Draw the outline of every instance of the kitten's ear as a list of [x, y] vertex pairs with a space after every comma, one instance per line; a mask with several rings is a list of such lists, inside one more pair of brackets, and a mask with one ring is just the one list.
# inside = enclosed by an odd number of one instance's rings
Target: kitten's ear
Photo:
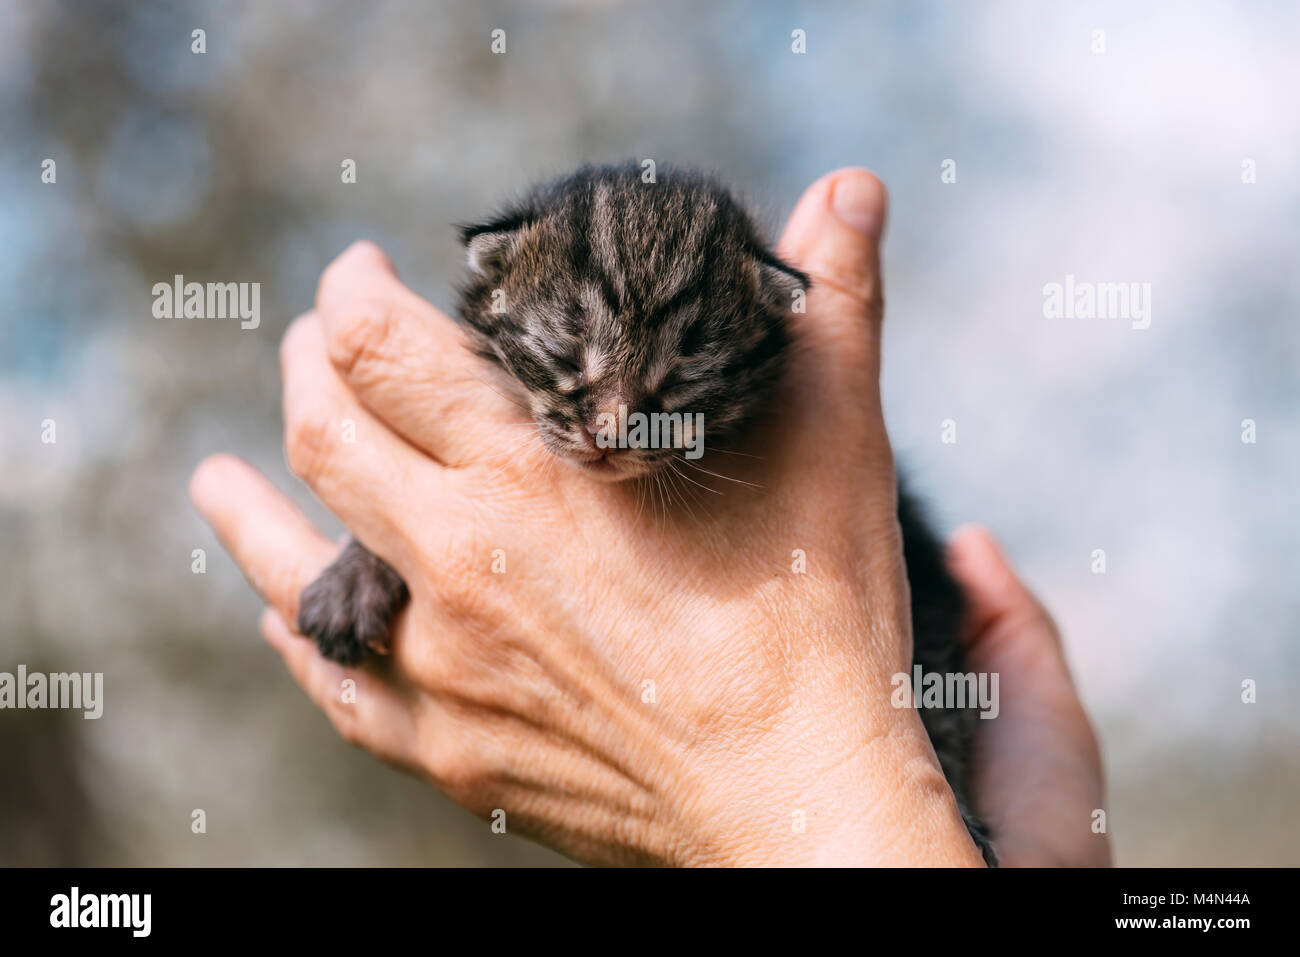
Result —
[[486, 227], [472, 226], [461, 229], [462, 240], [467, 247], [467, 263], [470, 270], [481, 277], [495, 274], [500, 271], [509, 259], [519, 235], [519, 229], [491, 229]]
[[801, 272], [786, 264], [770, 253], [760, 252], [756, 254], [759, 298], [763, 303], [771, 308], [784, 312], [791, 310], [796, 301], [797, 292], [806, 292], [810, 284], [809, 278]]
[[526, 204], [518, 208], [506, 211], [491, 220], [477, 224], [466, 224], [459, 227], [460, 236], [467, 249], [468, 266], [472, 272], [482, 276], [488, 276], [499, 272], [506, 264], [514, 253], [523, 230], [537, 220], [537, 210]]

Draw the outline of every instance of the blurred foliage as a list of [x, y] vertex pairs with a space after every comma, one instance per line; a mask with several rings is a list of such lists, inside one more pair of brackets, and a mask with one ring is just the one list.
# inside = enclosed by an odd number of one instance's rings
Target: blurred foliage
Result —
[[[561, 859], [513, 836], [500, 837], [433, 791], [340, 744], [255, 634], [256, 600], [185, 500], [186, 476], [204, 453], [230, 449], [262, 468], [332, 534], [340, 528], [285, 472], [280, 452], [277, 341], [287, 321], [310, 307], [319, 270], [352, 239], [378, 239], [411, 286], [445, 307], [462, 259], [450, 223], [480, 215], [512, 191], [583, 161], [647, 157], [720, 169], [775, 223], [814, 176], [845, 162], [875, 166], [893, 189], [885, 393], [893, 437], [945, 517], [977, 516], [997, 528], [1058, 616], [1111, 757], [1112, 825], [1123, 864], [1296, 863], [1300, 839], [1290, 820], [1300, 769], [1294, 707], [1284, 700], [1300, 673], [1296, 642], [1297, 333], [1296, 224], [1296, 117], [1282, 91], [1296, 89], [1295, 17], [1268, 7], [1106, 6], [1085, 13], [1035, 4], [473, 3], [46, 2], [0, 9], [0, 535], [8, 558], [0, 589], [0, 665], [105, 672], [106, 712], [98, 722], [59, 712], [0, 713], [0, 863], [199, 864], [551, 864]], [[1150, 334], [1042, 320], [1040, 287], [1068, 273], [1155, 282], [1157, 315]], [[152, 319], [150, 287], [179, 274], [198, 281], [261, 282], [262, 326]], [[1236, 178], [1242, 155], [1260, 158], [1262, 183], [1247, 192]], [[1265, 438], [1244, 457], [1236, 429], [1249, 414]], [[952, 415], [962, 424], [959, 446], [940, 447], [937, 423]], [[1107, 578], [1088, 575], [1088, 554], [1102, 542], [1111, 554]], [[1096, 22], [1111, 31], [1106, 60], [1087, 50]], [[1260, 678], [1260, 705], [1238, 704], [1240, 679]], [[958, 157], [958, 185], [943, 187], [937, 173], [944, 158]], [[36, 442], [44, 418], [58, 422], [57, 445]], [[57, 159], [57, 185], [38, 182], [44, 157]], [[790, 53], [793, 28], [807, 30], [808, 55]], [[192, 549], [207, 550], [207, 574], [190, 573]], [[504, 56], [488, 49], [494, 28], [508, 31]], [[193, 809], [206, 810], [207, 834], [190, 833]], [[191, 53], [192, 30], [206, 30], [206, 54]], [[341, 183], [343, 160], [357, 161], [357, 183]]]

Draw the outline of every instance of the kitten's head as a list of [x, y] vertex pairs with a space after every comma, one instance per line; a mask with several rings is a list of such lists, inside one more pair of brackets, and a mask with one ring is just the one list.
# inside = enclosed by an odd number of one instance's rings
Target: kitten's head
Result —
[[[750, 217], [725, 189], [701, 176], [660, 170], [654, 182], [645, 182], [637, 165], [588, 168], [539, 188], [494, 220], [462, 228], [472, 275], [462, 291], [461, 314], [481, 354], [507, 373], [521, 402], [534, 417], [541, 439], [553, 453], [599, 479], [618, 480], [646, 474], [681, 456], [697, 458], [699, 446], [731, 438], [757, 410], [777, 374], [786, 341], [785, 316], [807, 278], [778, 260], [764, 245]], [[646, 429], [636, 435], [637, 412]]]

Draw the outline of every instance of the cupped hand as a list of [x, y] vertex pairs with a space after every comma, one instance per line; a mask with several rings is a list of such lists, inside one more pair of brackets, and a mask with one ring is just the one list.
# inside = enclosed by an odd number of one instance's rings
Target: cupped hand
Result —
[[948, 565], [967, 595], [969, 606], [966, 634], [967, 664], [972, 671], [999, 674], [1000, 710], [997, 719], [978, 722], [972, 762], [972, 783], [976, 808], [994, 830], [1001, 863], [1007, 866], [1109, 866], [1112, 850], [1100, 811], [1105, 811], [1102, 765], [1098, 743], [1067, 667], [1059, 634], [1050, 616], [1017, 576], [990, 533], [981, 527], [967, 526], [956, 531], [948, 547]]
[[893, 463], [882, 419], [878, 388], [881, 299], [877, 245], [886, 212], [882, 186], [866, 171], [844, 170], [817, 181], [802, 198], [781, 241], [781, 255], [814, 278], [805, 313], [791, 316], [795, 342], [791, 368], [762, 434], [739, 454], [717, 453], [654, 488], [594, 483], [542, 450], [527, 416], [493, 388], [452, 322], [400, 284], [380, 250], [356, 245], [326, 270], [314, 312], [293, 323], [282, 345], [286, 449], [290, 466], [363, 543], [400, 572], [412, 592], [386, 659], [351, 669], [325, 660], [286, 624], [296, 621], [298, 596], [337, 551], [292, 505], [246, 464], [224, 455], [204, 461], [192, 479], [192, 497], [267, 602], [263, 633], [345, 738], [425, 776], [469, 809], [593, 863], [980, 863], [915, 712], [892, 707], [890, 677], [908, 669], [911, 654], [907, 591], [896, 519]]

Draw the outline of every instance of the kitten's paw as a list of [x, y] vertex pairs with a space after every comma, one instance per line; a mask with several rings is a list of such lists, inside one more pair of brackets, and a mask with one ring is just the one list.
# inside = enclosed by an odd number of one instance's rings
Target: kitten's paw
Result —
[[408, 593], [405, 583], [389, 566], [353, 540], [344, 550], [301, 595], [297, 623], [299, 633], [314, 638], [322, 656], [343, 664], [357, 664], [370, 654], [387, 652], [392, 621], [407, 601]]

